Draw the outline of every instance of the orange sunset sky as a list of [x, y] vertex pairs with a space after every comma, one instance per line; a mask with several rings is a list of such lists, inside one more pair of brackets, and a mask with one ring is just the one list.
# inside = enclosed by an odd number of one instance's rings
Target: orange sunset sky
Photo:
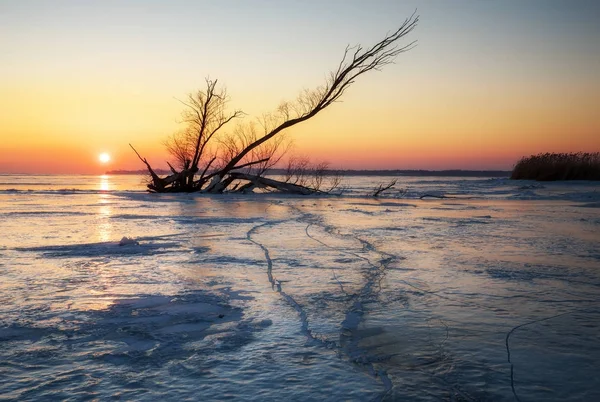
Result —
[[[168, 157], [161, 142], [177, 128], [181, 104], [175, 99], [203, 86], [207, 75], [226, 85], [231, 98], [231, 107], [242, 109], [250, 119], [275, 109], [282, 100], [292, 100], [303, 88], [313, 88], [323, 83], [327, 72], [336, 68], [346, 44], [370, 45], [401, 24], [416, 8], [421, 22], [405, 41], [418, 40], [418, 47], [399, 56], [395, 64], [360, 78], [339, 103], [291, 131], [296, 153], [331, 162], [332, 168], [363, 169], [510, 169], [520, 156], [539, 152], [600, 151], [600, 3], [593, 1], [402, 1], [398, 0], [216, 1], [0, 1], [0, 173], [100, 173], [108, 169], [140, 169], [144, 167], [126, 144], [131, 143], [157, 167]], [[111, 163], [101, 166], [97, 156], [104, 151], [112, 156]]]

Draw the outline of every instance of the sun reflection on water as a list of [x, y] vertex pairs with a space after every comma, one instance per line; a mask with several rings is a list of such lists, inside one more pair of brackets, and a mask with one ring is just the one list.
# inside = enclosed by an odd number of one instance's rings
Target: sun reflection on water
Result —
[[101, 191], [109, 191], [111, 186], [110, 185], [110, 180], [109, 182], [110, 176], [106, 175], [101, 175], [100, 177], [100, 181], [99, 186]]
[[111, 209], [110, 205], [102, 205], [99, 210], [99, 222], [97, 226], [97, 234], [100, 241], [106, 242], [111, 240], [112, 232], [111, 213]]
[[[110, 203], [110, 195], [106, 193], [100, 192], [98, 201], [100, 205], [98, 213], [98, 217], [97, 234], [99, 241], [106, 242], [111, 240], [112, 232], [112, 221], [111, 223], [112, 209]], [[99, 186], [101, 191], [108, 191], [111, 189], [110, 176], [106, 175], [101, 175]]]

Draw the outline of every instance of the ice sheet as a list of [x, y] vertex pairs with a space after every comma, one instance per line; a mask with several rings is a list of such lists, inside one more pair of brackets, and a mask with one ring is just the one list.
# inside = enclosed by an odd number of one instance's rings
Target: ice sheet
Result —
[[[0, 247], [0, 394], [11, 399], [121, 399], [348, 400], [600, 400], [600, 316], [600, 214], [597, 189], [590, 183], [513, 183], [506, 180], [410, 179], [407, 199], [396, 199], [396, 194], [375, 199], [364, 195], [378, 178], [362, 178], [342, 197], [321, 197], [150, 195], [108, 183], [109, 190], [63, 193], [59, 190], [0, 192], [2, 240]], [[441, 194], [469, 196], [465, 199], [419, 199], [420, 195], [435, 191]]]

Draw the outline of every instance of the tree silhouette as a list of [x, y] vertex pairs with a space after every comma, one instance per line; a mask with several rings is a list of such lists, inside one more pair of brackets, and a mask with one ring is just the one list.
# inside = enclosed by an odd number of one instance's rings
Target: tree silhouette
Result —
[[293, 193], [306, 194], [320, 191], [321, 180], [314, 180], [319, 186], [310, 185], [305, 182], [280, 181], [263, 177], [265, 173], [281, 158], [282, 152], [287, 149], [284, 139], [284, 130], [312, 118], [341, 98], [358, 77], [368, 72], [381, 69], [394, 61], [398, 55], [411, 49], [416, 41], [401, 46], [398, 42], [416, 27], [419, 17], [413, 14], [402, 23], [400, 27], [369, 48], [364, 48], [360, 45], [346, 48], [337, 69], [331, 72], [323, 85], [312, 90], [305, 90], [292, 102], [283, 102], [274, 113], [263, 116], [260, 122], [261, 134], [256, 124], [239, 124], [231, 135], [221, 135], [222, 128], [242, 116], [241, 110], [227, 112], [228, 97], [225, 89], [217, 87], [217, 80], [207, 79], [205, 89], [189, 95], [187, 99], [180, 101], [185, 107], [182, 117], [187, 126], [184, 130], [173, 135], [166, 141], [167, 150], [175, 159], [176, 167], [169, 164], [172, 174], [165, 177], [159, 177], [148, 162], [132, 147], [149, 172], [151, 180], [147, 188], [152, 192], [196, 192], [219, 193], [227, 191], [244, 191], [258, 187]]

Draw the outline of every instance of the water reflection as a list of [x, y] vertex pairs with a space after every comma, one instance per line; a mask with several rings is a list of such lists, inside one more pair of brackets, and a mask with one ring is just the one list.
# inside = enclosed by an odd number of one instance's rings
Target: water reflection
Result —
[[[112, 230], [112, 224], [111, 220], [112, 210], [111, 205], [109, 201], [110, 195], [106, 193], [99, 193], [98, 203], [100, 204], [98, 215], [97, 234], [99, 241], [106, 242], [111, 240]], [[109, 191], [111, 187], [108, 175], [101, 175], [99, 186], [101, 191]]]
[[111, 189], [110, 182], [110, 176], [106, 175], [102, 175], [101, 174], [100, 179], [99, 187], [101, 191], [108, 191]]

